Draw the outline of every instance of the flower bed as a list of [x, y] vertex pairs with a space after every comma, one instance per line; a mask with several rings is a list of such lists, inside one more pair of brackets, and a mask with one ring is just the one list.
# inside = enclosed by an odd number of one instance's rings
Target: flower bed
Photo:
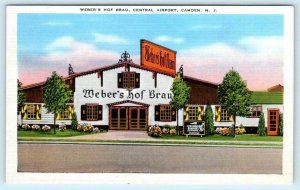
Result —
[[171, 129], [169, 132], [170, 135], [176, 135], [176, 129]]
[[[79, 123], [77, 126], [77, 131], [84, 132], [91, 132], [89, 133], [94, 132], [94, 126], [90, 124], [86, 123], [80, 125]], [[96, 131], [99, 131], [99, 129], [97, 130], [96, 128]]]
[[45, 132], [47, 132], [51, 130], [51, 127], [47, 125], [44, 125], [41, 130]]
[[171, 131], [167, 128], [163, 128], [162, 130], [162, 134], [169, 134], [170, 132]]
[[59, 127], [59, 131], [63, 131], [62, 132], [66, 130], [67, 129], [65, 124], [61, 124]]
[[230, 129], [228, 127], [224, 127], [222, 128], [218, 127], [216, 130], [216, 133], [224, 136], [228, 136], [230, 133]]
[[32, 127], [32, 130], [40, 130], [40, 126], [38, 125], [32, 125], [31, 129]]
[[23, 124], [22, 127], [22, 129], [26, 130], [30, 130], [31, 129], [30, 125], [26, 124]]
[[162, 133], [162, 131], [160, 127], [156, 125], [154, 126], [150, 126], [148, 130], [148, 135], [154, 137], [160, 137]]

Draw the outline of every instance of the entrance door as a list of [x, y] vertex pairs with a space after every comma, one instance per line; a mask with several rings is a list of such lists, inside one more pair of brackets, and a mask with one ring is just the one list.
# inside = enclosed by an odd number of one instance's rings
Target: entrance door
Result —
[[111, 108], [110, 125], [110, 129], [128, 129], [128, 109], [125, 107], [113, 107]]
[[129, 113], [130, 114], [129, 121], [129, 129], [136, 130], [146, 130], [147, 126], [147, 110], [146, 108], [136, 107], [132, 107], [128, 109], [130, 110]]
[[279, 110], [277, 109], [272, 109], [268, 110], [268, 135], [273, 136], [274, 136], [278, 135], [278, 131], [279, 119]]

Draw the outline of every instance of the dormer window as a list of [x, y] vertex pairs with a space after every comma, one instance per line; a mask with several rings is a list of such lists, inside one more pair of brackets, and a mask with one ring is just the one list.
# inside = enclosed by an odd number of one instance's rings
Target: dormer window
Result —
[[140, 86], [140, 74], [135, 72], [128, 72], [130, 71], [126, 72], [118, 73], [118, 88], [122, 88], [129, 89], [139, 88]]

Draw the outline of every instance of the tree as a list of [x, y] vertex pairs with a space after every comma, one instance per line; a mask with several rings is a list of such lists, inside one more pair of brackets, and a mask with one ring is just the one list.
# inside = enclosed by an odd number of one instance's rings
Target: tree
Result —
[[18, 113], [20, 112], [25, 102], [25, 95], [22, 90], [21, 87], [22, 87], [22, 83], [18, 80], [17, 79], [18, 85], [18, 106], [17, 110], [18, 108]]
[[57, 113], [62, 112], [66, 109], [66, 103], [70, 102], [72, 92], [70, 91], [68, 86], [67, 86], [62, 78], [63, 77], [58, 76], [56, 72], [54, 71], [51, 76], [52, 77], [48, 78], [44, 87], [44, 100], [45, 106], [48, 111], [49, 112], [54, 114], [54, 133], [55, 135], [56, 121]]
[[265, 122], [264, 115], [262, 112], [259, 119], [258, 130], [257, 132], [258, 136], [266, 136], [266, 131]]
[[279, 135], [282, 136], [283, 136], [283, 126], [284, 128], [283, 121], [283, 114], [282, 112], [279, 116]]
[[211, 106], [212, 105], [207, 105], [205, 111], [204, 122], [206, 134], [211, 135], [214, 133], [214, 127], [213, 116], [213, 112]]
[[[23, 106], [24, 106], [25, 100], [25, 95], [22, 90], [21, 87], [22, 87], [22, 83], [18, 80], [17, 79], [18, 87], [18, 102], [17, 109], [17, 113], [18, 115], [21, 111]], [[20, 121], [21, 123], [20, 124], [22, 125], [22, 115]]]
[[76, 130], [77, 128], [78, 123], [77, 116], [76, 112], [73, 112], [72, 117], [71, 125], [71, 129]]
[[234, 71], [232, 68], [225, 76], [222, 83], [218, 86], [218, 101], [221, 106], [222, 107], [227, 110], [228, 114], [232, 115], [234, 120], [233, 129], [233, 137], [235, 137], [236, 116], [247, 116], [249, 112], [250, 102], [250, 96], [251, 96], [246, 84], [242, 79], [237, 71]]
[[182, 79], [179, 75], [174, 78], [173, 83], [171, 89], [171, 91], [173, 94], [172, 98], [170, 102], [171, 106], [176, 109], [177, 123], [176, 129], [178, 134], [179, 134], [178, 117], [178, 110], [183, 108], [186, 103], [188, 102], [190, 95], [190, 87], [188, 87], [186, 83], [182, 80]]

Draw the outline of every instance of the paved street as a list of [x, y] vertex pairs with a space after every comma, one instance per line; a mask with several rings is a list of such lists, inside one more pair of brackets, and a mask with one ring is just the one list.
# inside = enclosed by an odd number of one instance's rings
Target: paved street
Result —
[[197, 173], [216, 174], [220, 173], [237, 174], [274, 174], [279, 174], [282, 170], [282, 149], [278, 148], [248, 148], [218, 147], [164, 146], [134, 145], [94, 145], [72, 144], [18, 144], [18, 168], [19, 172], [68, 172], [107, 173], [124, 172], [129, 173], [133, 172], [140, 173]]

